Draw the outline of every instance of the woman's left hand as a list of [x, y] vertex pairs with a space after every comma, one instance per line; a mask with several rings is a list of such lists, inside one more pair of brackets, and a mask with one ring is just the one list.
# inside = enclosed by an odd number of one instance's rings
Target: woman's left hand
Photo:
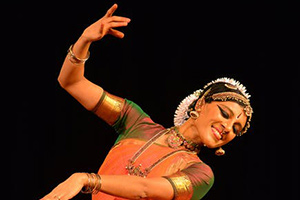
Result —
[[68, 179], [61, 183], [55, 188], [47, 195], [40, 200], [67, 200], [72, 198], [77, 195], [85, 184], [87, 177], [84, 173], [73, 173]]

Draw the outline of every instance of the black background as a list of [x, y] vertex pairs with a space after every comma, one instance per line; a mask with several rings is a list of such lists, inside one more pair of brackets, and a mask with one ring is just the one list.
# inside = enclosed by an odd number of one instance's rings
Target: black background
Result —
[[[206, 196], [204, 200], [229, 199], [299, 199], [299, 146], [299, 40], [299, 9], [295, 4], [288, 1], [241, 1], [237, 2], [217, 1], [147, 1], [130, 1], [93, 1], [73, 2], [3, 3], [2, 22], [2, 41], [4, 45], [3, 72], [4, 109], [9, 110], [3, 130], [3, 155], [8, 155], [8, 182], [4, 179], [11, 199], [39, 199], [48, 193], [58, 184], [75, 172], [96, 172], [108, 151], [116, 138], [114, 131], [107, 125], [85, 109], [59, 86], [57, 78], [62, 63], [70, 45], [76, 41], [86, 27], [103, 16], [106, 11], [114, 2], [118, 3], [119, 7], [115, 14], [128, 17], [132, 20], [128, 27], [119, 29], [125, 32], [125, 38], [121, 40], [108, 36], [90, 46], [91, 56], [86, 65], [86, 77], [111, 93], [132, 100], [141, 106], [156, 122], [168, 127], [173, 126], [173, 114], [178, 104], [183, 98], [212, 80], [223, 76], [235, 78], [247, 87], [254, 111], [251, 127], [246, 135], [225, 146], [226, 156], [216, 157], [212, 150], [204, 149], [200, 154], [201, 159], [213, 168], [215, 175], [215, 184]], [[91, 199], [88, 195], [80, 194], [73, 199]]]

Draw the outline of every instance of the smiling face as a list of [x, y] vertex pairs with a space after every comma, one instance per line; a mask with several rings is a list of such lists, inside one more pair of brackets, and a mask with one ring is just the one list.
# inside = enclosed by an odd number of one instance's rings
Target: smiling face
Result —
[[209, 148], [214, 148], [225, 145], [236, 137], [239, 132], [241, 132], [247, 121], [247, 116], [246, 116], [242, 106], [235, 102], [229, 101], [214, 101], [210, 103], [204, 103], [201, 108], [201, 112], [199, 113], [199, 117], [194, 121], [194, 125], [196, 129], [196, 134], [198, 139], [201, 143], [206, 145]]

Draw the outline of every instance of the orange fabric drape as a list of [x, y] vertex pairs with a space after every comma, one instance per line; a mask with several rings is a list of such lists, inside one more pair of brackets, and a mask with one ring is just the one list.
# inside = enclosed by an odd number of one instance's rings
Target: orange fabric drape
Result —
[[[145, 144], [145, 141], [134, 139], [125, 139], [116, 144], [110, 151], [107, 156], [103, 163], [98, 172], [99, 175], [127, 175], [126, 165], [128, 164], [128, 160]], [[186, 151], [177, 153], [165, 159], [160, 163], [153, 168], [147, 176], [148, 178], [155, 177], [167, 176], [177, 172], [185, 168], [189, 165], [196, 162], [201, 162], [198, 156], [195, 154]], [[174, 149], [167, 147], [155, 144], [153, 144], [144, 152], [138, 157], [134, 164], [135, 167], [141, 164], [141, 170], [143, 170], [151, 165], [156, 162], [164, 156], [173, 151]], [[123, 199], [100, 192], [92, 196], [92, 200], [104, 200]]]

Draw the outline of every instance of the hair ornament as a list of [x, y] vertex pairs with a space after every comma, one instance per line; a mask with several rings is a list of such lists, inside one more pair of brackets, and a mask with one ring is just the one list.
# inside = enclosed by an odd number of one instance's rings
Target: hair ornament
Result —
[[177, 108], [175, 112], [174, 119], [174, 125], [177, 126], [181, 125], [182, 124], [189, 118], [188, 113], [189, 106], [196, 100], [198, 99], [203, 90], [200, 89], [195, 91], [184, 99], [183, 99]]
[[226, 83], [225, 86], [230, 89], [237, 90], [239, 89], [235, 86], [230, 84], [228, 84]]
[[[250, 99], [249, 101], [250, 96], [247, 92], [246, 88], [239, 82], [231, 78], [223, 77], [224, 78], [219, 78], [209, 83], [204, 86], [203, 90], [200, 89], [195, 91], [184, 99], [181, 102], [177, 108], [174, 115], [174, 125], [179, 126], [181, 125], [190, 118], [189, 112], [195, 109], [197, 112], [197, 106], [199, 107], [202, 100], [206, 98], [211, 89], [210, 86], [217, 83], [224, 83], [225, 87], [232, 90], [238, 90], [242, 94], [239, 94], [233, 91], [227, 91], [210, 94], [212, 99], [215, 101], [224, 101], [233, 100], [241, 103], [245, 105], [244, 109], [245, 113], [248, 118], [246, 125], [240, 135], [244, 134], [250, 126], [250, 122], [252, 117], [253, 110], [250, 104]], [[197, 100], [196, 104], [193, 106], [195, 107], [190, 109], [191, 105]], [[206, 90], [205, 94], [203, 92]]]
[[[225, 86], [231, 89], [233, 89], [232, 87], [234, 87], [234, 89], [238, 89], [244, 96], [248, 99], [252, 96], [248, 94], [245, 86], [243, 86], [240, 82], [235, 80], [231, 78], [223, 77], [224, 78], [219, 78], [213, 81], [212, 81], [204, 86], [204, 89], [208, 87], [213, 84], [221, 82], [226, 83]], [[228, 85], [229, 84], [231, 85]]]

